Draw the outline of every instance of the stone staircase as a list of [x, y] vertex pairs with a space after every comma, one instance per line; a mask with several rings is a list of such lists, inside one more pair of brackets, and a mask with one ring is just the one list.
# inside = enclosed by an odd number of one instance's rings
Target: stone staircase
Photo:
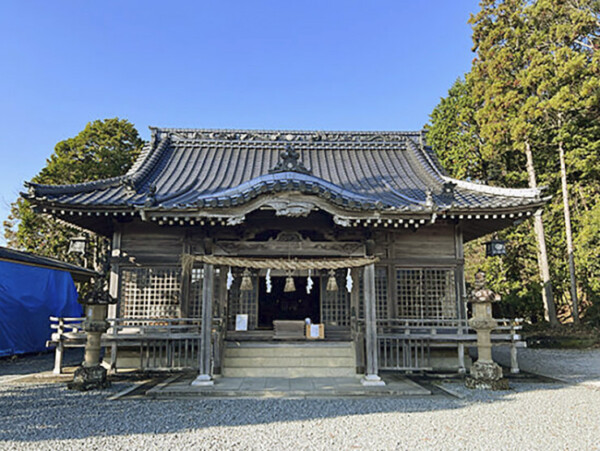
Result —
[[321, 342], [228, 342], [224, 350], [223, 373], [224, 377], [283, 377], [287, 378], [308, 377], [356, 377], [355, 353], [353, 342]]

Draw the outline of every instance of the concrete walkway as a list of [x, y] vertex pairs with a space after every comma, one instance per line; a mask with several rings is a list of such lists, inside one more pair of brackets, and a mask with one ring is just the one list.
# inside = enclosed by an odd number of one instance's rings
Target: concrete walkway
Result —
[[146, 392], [147, 396], [158, 398], [224, 397], [272, 398], [276, 397], [295, 398], [353, 397], [396, 396], [426, 396], [432, 394], [429, 390], [404, 377], [394, 375], [383, 377], [386, 382], [386, 386], [363, 386], [360, 381], [360, 377], [346, 378], [263, 378], [259, 377], [247, 378], [235, 378], [231, 377], [217, 378], [213, 386], [192, 386], [193, 376], [176, 375]]

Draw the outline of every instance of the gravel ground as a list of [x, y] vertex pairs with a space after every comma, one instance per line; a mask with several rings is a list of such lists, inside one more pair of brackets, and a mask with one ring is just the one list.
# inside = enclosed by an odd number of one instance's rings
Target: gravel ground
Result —
[[[106, 400], [108, 396], [129, 386], [129, 382], [117, 382], [107, 391], [82, 393], [68, 391], [62, 384], [35, 384], [12, 381], [0, 383], [0, 449], [216, 449], [545, 449], [600, 449], [600, 391], [584, 384], [512, 382], [512, 389], [506, 392], [469, 391], [457, 382], [445, 383], [447, 387], [465, 397], [461, 399], [440, 395], [412, 398], [384, 399], [287, 400], [279, 399], [232, 399], [164, 400], [136, 399]], [[529, 350], [533, 356], [540, 355], [539, 362], [550, 362], [568, 374], [555, 359], [575, 355], [570, 351]], [[598, 357], [595, 351], [575, 351], [576, 357], [567, 359], [567, 366], [576, 361], [589, 362]], [[597, 374], [599, 367], [585, 363], [589, 376], [582, 376], [587, 382]]]
[[[555, 378], [573, 383], [579, 383], [590, 386], [600, 387], [600, 349], [582, 350], [554, 349], [532, 349], [526, 348], [518, 350], [518, 357], [520, 368], [524, 371]], [[510, 356], [508, 347], [496, 347], [493, 354], [496, 361], [505, 366], [510, 366]]]
[[[23, 375], [48, 371], [52, 371], [54, 364], [54, 351], [42, 353], [22, 356], [5, 357], [0, 359], [0, 384], [16, 379]], [[83, 349], [72, 348], [65, 350], [63, 361], [63, 366], [78, 365], [83, 359]]]

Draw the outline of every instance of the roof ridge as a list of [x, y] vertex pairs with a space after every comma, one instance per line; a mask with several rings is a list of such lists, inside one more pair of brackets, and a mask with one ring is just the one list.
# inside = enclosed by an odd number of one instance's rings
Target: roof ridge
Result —
[[539, 198], [543, 188], [510, 188], [493, 186], [489, 185], [466, 181], [442, 175], [441, 177], [447, 182], [453, 182], [457, 187], [485, 194], [499, 195], [509, 197]]
[[165, 127], [149, 126], [149, 129], [153, 132], [239, 132], [258, 132], [290, 133], [299, 134], [328, 133], [345, 134], [362, 134], [366, 135], [389, 134], [421, 135], [424, 130], [338, 130], [316, 129], [306, 129], [302, 130], [298, 129], [261, 129], [243, 128], [239, 129], [233, 128], [195, 128]]
[[[58, 185], [40, 184], [28, 181], [24, 181], [24, 186], [30, 191], [34, 190], [34, 194], [67, 194], [73, 192], [92, 190], [112, 187], [113, 186], [119, 184], [128, 177], [125, 175], [120, 175], [120, 176], [73, 184], [64, 184]], [[43, 191], [38, 193], [38, 190]]]
[[169, 141], [168, 137], [157, 142], [153, 140], [145, 146], [142, 151], [128, 171], [124, 174], [118, 176], [73, 184], [50, 185], [46, 184], [39, 184], [26, 181], [24, 184], [29, 192], [29, 196], [44, 195], [68, 194], [76, 192], [87, 192], [99, 189], [111, 188], [123, 184], [135, 184], [139, 183], [151, 172]]

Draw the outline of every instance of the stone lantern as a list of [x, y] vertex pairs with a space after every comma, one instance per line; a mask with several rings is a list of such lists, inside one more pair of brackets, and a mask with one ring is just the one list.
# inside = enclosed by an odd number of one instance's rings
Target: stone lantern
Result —
[[79, 302], [84, 306], [86, 318], [83, 324], [86, 337], [84, 360], [81, 366], [75, 371], [73, 381], [68, 384], [69, 388], [83, 391], [93, 389], [99, 389], [109, 387], [110, 383], [107, 379], [107, 371], [100, 363], [101, 339], [103, 333], [109, 328], [109, 324], [106, 320], [107, 317], [108, 305], [116, 303], [116, 299], [112, 298], [100, 285], [96, 285], [87, 293], [79, 297]]
[[492, 302], [496, 302], [500, 300], [500, 296], [486, 287], [485, 274], [482, 270], [475, 275], [475, 286], [469, 297], [473, 307], [473, 316], [468, 322], [470, 327], [474, 329], [477, 333], [477, 339], [478, 359], [472, 366], [470, 370], [470, 374], [466, 379], [466, 387], [474, 389], [483, 389], [504, 390], [508, 389], [508, 380], [503, 378], [502, 368], [492, 360], [492, 354], [491, 331], [497, 327], [497, 323], [492, 316]]

